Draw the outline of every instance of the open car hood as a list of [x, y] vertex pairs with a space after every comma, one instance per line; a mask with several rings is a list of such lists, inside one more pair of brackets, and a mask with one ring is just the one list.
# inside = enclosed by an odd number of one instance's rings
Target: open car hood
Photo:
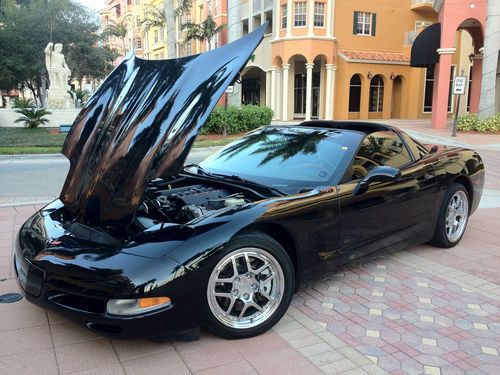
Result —
[[63, 147], [63, 154], [70, 160], [70, 168], [60, 198], [67, 208], [79, 222], [89, 225], [126, 225], [131, 222], [149, 181], [160, 176], [177, 175], [181, 170], [197, 135], [221, 96], [243, 68], [262, 39], [267, 25], [263, 25], [248, 35], [230, 44], [199, 55], [169, 60], [144, 60], [130, 54], [118, 65], [89, 100], [76, 119]]

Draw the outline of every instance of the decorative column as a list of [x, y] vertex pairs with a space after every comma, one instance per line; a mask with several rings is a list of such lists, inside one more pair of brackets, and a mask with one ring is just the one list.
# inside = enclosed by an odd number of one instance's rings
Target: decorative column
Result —
[[308, 27], [308, 36], [313, 36], [314, 34], [313, 28], [314, 26], [314, 7], [315, 1], [313, 0], [309, 0], [309, 3], [308, 8], [309, 6], [308, 15], [308, 23], [307, 21]]
[[326, 20], [326, 37], [331, 37], [333, 34], [333, 26], [332, 28], [333, 22], [333, 9], [335, 1], [334, 0], [330, 0], [325, 4], [327, 5]]
[[[472, 76], [471, 78], [470, 107], [469, 113], [479, 113], [479, 104], [481, 92], [481, 83], [483, 68], [483, 56], [480, 54], [476, 54], [473, 61]], [[493, 83], [497, 83], [494, 80]]]
[[312, 99], [312, 75], [314, 64], [312, 63], [306, 63], [306, 107], [305, 120], [308, 121], [311, 119]]
[[271, 107], [271, 71], [267, 71], [266, 74], [266, 105], [267, 107]]
[[329, 120], [333, 119], [334, 94], [334, 89], [335, 73], [336, 67], [332, 64], [325, 64], [326, 70], [326, 87], [325, 104], [326, 102], [325, 111], [325, 120]]
[[272, 117], [276, 118], [277, 117], [276, 108], [276, 101], [276, 90], [277, 80], [276, 71], [277, 67], [273, 65], [272, 67], [271, 65], [271, 109], [273, 110], [274, 116]]
[[432, 126], [435, 128], [446, 129], [447, 123], [447, 114], [450, 78], [452, 58], [456, 48], [439, 48], [437, 51], [440, 56], [438, 65], [436, 63], [435, 71], [432, 110]]
[[280, 0], [274, 0], [273, 21], [273, 39], [276, 40], [279, 38], [280, 26], [280, 17], [281, 19], [280, 10], [281, 12]]
[[[287, 20], [286, 37], [291, 37], [292, 35], [291, 31], [292, 29], [292, 23], [293, 17], [292, 19], [293, 9], [293, 4], [292, 0], [287, 0]], [[276, 12], [280, 13], [281, 9], [281, 7], [278, 7], [278, 11]]]
[[266, 20], [265, 15], [265, 2], [264, 0], [260, 0], [260, 4], [261, 14], [260, 13], [261, 19], [261, 25], [265, 23]]
[[[253, 0], [248, 0], [248, 16], [249, 14], [248, 21], [248, 31], [249, 33], [253, 31], [253, 15], [254, 11], [253, 6]], [[242, 2], [242, 6], [245, 6], [244, 2], [243, 4]]]
[[284, 121], [288, 121], [288, 97], [289, 95], [288, 90], [289, 76], [289, 72], [290, 64], [283, 64], [282, 69], [283, 90], [282, 93], [283, 98], [282, 105], [282, 120]]

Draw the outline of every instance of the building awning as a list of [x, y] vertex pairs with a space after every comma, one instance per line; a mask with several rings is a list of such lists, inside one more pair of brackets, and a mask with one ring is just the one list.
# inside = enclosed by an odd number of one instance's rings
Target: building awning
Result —
[[410, 66], [423, 68], [428, 67], [439, 62], [439, 55], [437, 51], [440, 47], [441, 33], [441, 23], [436, 23], [429, 26], [419, 33], [412, 46], [411, 53], [411, 59]]
[[363, 63], [395, 64], [400, 64], [404, 65], [409, 63], [410, 59], [406, 55], [399, 53], [378, 52], [358, 51], [341, 50], [337, 52], [339, 56], [348, 62]]

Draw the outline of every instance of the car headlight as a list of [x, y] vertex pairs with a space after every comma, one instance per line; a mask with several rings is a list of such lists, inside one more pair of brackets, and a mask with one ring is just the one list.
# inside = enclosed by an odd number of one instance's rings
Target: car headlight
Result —
[[147, 297], [149, 298], [129, 299], [112, 299], [107, 302], [107, 312], [110, 314], [127, 316], [140, 314], [148, 312], [169, 306], [171, 303], [171, 299], [168, 297]]

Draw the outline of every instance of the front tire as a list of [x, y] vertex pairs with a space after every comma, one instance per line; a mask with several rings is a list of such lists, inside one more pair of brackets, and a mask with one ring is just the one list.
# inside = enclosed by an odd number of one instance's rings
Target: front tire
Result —
[[261, 334], [269, 329], [280, 320], [285, 313], [290, 303], [293, 293], [295, 282], [294, 268], [289, 256], [283, 247], [271, 237], [261, 232], [246, 232], [232, 239], [219, 257], [217, 263], [213, 269], [207, 284], [207, 312], [205, 322], [208, 328], [218, 335], [226, 338], [235, 339], [251, 337]]
[[443, 248], [450, 248], [456, 246], [460, 241], [466, 229], [470, 207], [470, 204], [467, 189], [462, 185], [454, 182], [448, 189], [441, 207], [433, 239], [431, 240], [431, 244]]

